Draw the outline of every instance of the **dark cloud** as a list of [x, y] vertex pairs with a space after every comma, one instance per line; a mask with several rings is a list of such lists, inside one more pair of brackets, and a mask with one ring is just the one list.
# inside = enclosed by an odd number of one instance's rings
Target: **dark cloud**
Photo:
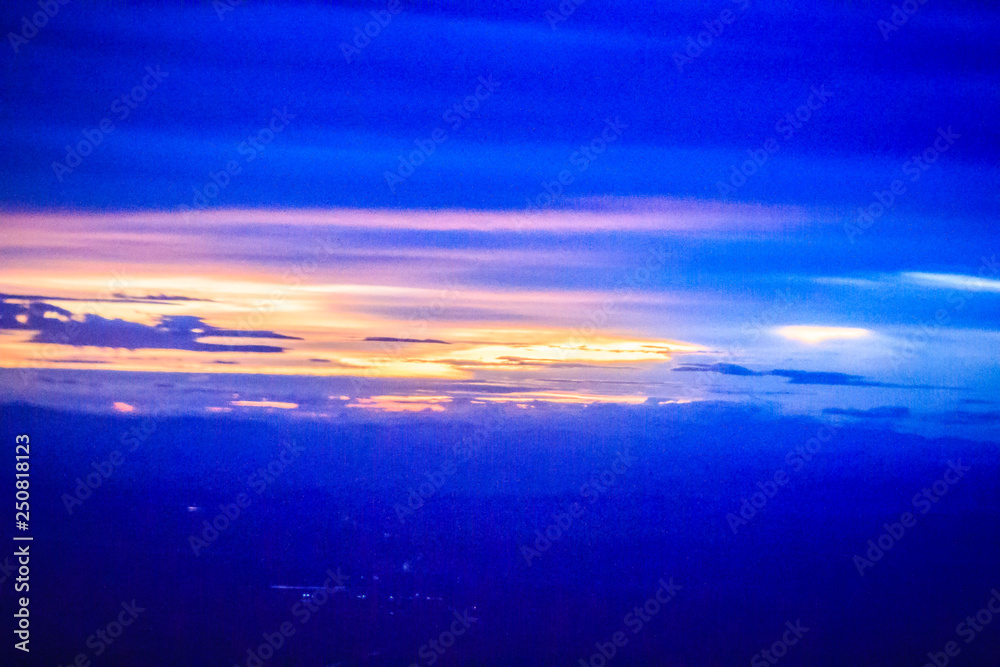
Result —
[[17, 330], [37, 330], [62, 321], [68, 321], [72, 319], [72, 313], [60, 307], [41, 302], [33, 302], [29, 304], [11, 303], [4, 300], [0, 302], [0, 329]]
[[[538, 320], [538, 317], [520, 312], [487, 307], [463, 306], [455, 304], [440, 308], [435, 310], [435, 318], [443, 321], [464, 322], [492, 322], [496, 321], [513, 322], [526, 322]], [[427, 307], [395, 306], [372, 306], [368, 312], [385, 316], [392, 319], [417, 321], [427, 318]], [[487, 283], [494, 284], [502, 280], [502, 274], [492, 275], [483, 273], [487, 278]], [[384, 244], [389, 241], [379, 241]]]
[[120, 293], [116, 293], [112, 295], [119, 300], [158, 301], [156, 302], [167, 301], [198, 302], [211, 301], [211, 300], [175, 295], [148, 295], [140, 297], [130, 296]]
[[738, 365], [725, 363], [718, 363], [714, 364], [691, 364], [672, 369], [676, 371], [703, 372], [715, 372], [727, 375], [748, 376], [753, 376], [764, 375], [765, 373], [756, 372]]
[[538, 379], [548, 382], [571, 385], [578, 384], [597, 385], [620, 386], [635, 386], [646, 387], [650, 385], [650, 382], [640, 381], [618, 380], [610, 380], [592, 379], [584, 380], [568, 378], [543, 378]]
[[537, 391], [538, 387], [534, 387], [511, 385], [503, 385], [475, 382], [459, 382], [454, 385], [459, 391], [467, 391], [475, 393], [495, 393], [499, 394], [510, 393], [521, 393], [533, 391]]
[[935, 414], [928, 417], [932, 421], [938, 421], [946, 424], [965, 425], [978, 425], [991, 424], [1000, 422], [1000, 411], [992, 411], [976, 412], [957, 410]]
[[106, 364], [110, 362], [104, 360], [90, 359], [55, 359], [51, 361], [54, 363], [73, 364]]
[[192, 316], [162, 316], [154, 326], [120, 319], [108, 319], [92, 314], [85, 314], [79, 319], [69, 310], [40, 301], [23, 304], [0, 300], [0, 330], [19, 330], [36, 332], [30, 342], [94, 347], [134, 349], [174, 349], [210, 352], [257, 352], [268, 353], [283, 352], [285, 348], [268, 345], [235, 345], [204, 343], [198, 339], [206, 337], [255, 338], [294, 340], [301, 339], [268, 331], [239, 330], [218, 328], [205, 323], [201, 318]]
[[823, 414], [846, 416], [862, 419], [896, 419], [908, 417], [910, 414], [910, 409], [903, 406], [885, 406], [864, 410], [856, 409], [828, 408], [823, 410]]
[[865, 380], [863, 376], [849, 374], [837, 372], [820, 372], [796, 370], [779, 369], [766, 373], [770, 375], [788, 378], [791, 384], [826, 385], [851, 386], [881, 387], [898, 386]]
[[[495, 368], [499, 366], [507, 366], [520, 368], [545, 369], [599, 368], [606, 367], [596, 363], [566, 362], [555, 362], [530, 358], [523, 358], [515, 356], [501, 356], [492, 361], [484, 361], [461, 359], [453, 359], [449, 358], [437, 360], [442, 363], [461, 368]], [[634, 370], [636, 367], [615, 365], [615, 369], [626, 370]]]
[[755, 371], [738, 365], [725, 363], [713, 364], [689, 364], [674, 368], [673, 371], [692, 372], [713, 372], [726, 375], [743, 376], [774, 376], [787, 378], [790, 384], [879, 387], [901, 387], [896, 385], [870, 381], [861, 376], [837, 372], [823, 372], [783, 369], [777, 369], [769, 371]]
[[366, 342], [392, 342], [415, 343], [428, 343], [450, 345], [450, 343], [445, 341], [434, 339], [416, 339], [406, 338], [384, 337], [368, 337], [363, 340]]
[[57, 302], [111, 303], [138, 303], [159, 302], [163, 303], [176, 302], [211, 302], [211, 300], [174, 295], [165, 295], [129, 296], [122, 293], [114, 293], [112, 298], [95, 298], [87, 299], [41, 295], [29, 295], [0, 293], [0, 300], [5, 301], [9, 300]]

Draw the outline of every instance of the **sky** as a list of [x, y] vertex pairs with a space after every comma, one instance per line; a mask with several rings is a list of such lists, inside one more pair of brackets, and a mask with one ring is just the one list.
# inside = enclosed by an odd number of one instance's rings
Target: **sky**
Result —
[[491, 402], [529, 411], [575, 406], [716, 401], [767, 405], [782, 413], [835, 416], [923, 433], [994, 438], [999, 423], [1000, 264], [996, 225], [1000, 216], [998, 18], [978, 3], [928, 2], [897, 26], [889, 4], [832, 2], [584, 3], [526, 2], [511, 8], [444, 3], [160, 3], [96, 13], [69, 2], [33, 33], [21, 23], [38, 5], [13, 3], [0, 10], [7, 37], [0, 86], [0, 357], [4, 399], [120, 411], [298, 412], [310, 416], [458, 411]]

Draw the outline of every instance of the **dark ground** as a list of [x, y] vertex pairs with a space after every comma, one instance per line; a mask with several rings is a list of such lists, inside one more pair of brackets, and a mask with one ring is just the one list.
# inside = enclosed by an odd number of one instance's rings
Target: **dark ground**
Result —
[[[253, 665], [247, 653], [288, 620], [296, 630], [264, 665], [427, 665], [434, 650], [420, 648], [449, 628], [458, 611], [477, 619], [436, 664], [580, 664], [621, 629], [628, 641], [608, 664], [744, 665], [782, 636], [788, 621], [810, 628], [780, 662], [791, 665], [921, 665], [952, 640], [961, 650], [953, 665], [996, 664], [1000, 654], [1000, 617], [967, 644], [955, 625], [984, 606], [1000, 580], [1000, 465], [995, 444], [940, 440], [853, 427], [841, 427], [801, 469], [787, 454], [816, 436], [819, 422], [769, 417], [723, 406], [592, 409], [536, 422], [522, 416], [488, 432], [426, 415], [379, 419], [380, 423], [323, 424], [286, 420], [175, 417], [146, 422], [151, 434], [132, 452], [118, 440], [143, 418], [64, 413], [20, 405], [4, 406], [2, 426], [10, 471], [0, 475], [1, 498], [13, 499], [13, 442], [19, 432], [31, 436], [31, 658], [12, 650], [13, 576], [2, 583], [5, 664], [69, 665], [81, 652], [98, 665]], [[907, 510], [917, 521], [884, 556], [860, 577], [853, 559]], [[125, 460], [70, 516], [62, 496], [116, 448]], [[779, 469], [790, 478], [735, 535], [725, 517]], [[336, 569], [349, 576], [346, 586], [303, 620], [301, 591], [272, 589], [271, 585], [318, 586]], [[958, 458], [970, 468], [925, 515], [910, 500]], [[252, 500], [196, 557], [188, 541], [243, 491]], [[655, 594], [661, 577], [682, 587], [636, 634], [625, 615]], [[528, 565], [522, 551], [574, 501], [583, 513]], [[131, 600], [146, 610], [97, 658], [91, 634], [111, 623]], [[293, 439], [305, 448], [265, 487], [250, 477]], [[396, 512], [429, 473], [444, 484], [401, 523]], [[580, 487], [609, 470], [623, 446], [633, 460], [604, 491]], [[451, 450], [456, 441], [471, 445], [467, 459]]]

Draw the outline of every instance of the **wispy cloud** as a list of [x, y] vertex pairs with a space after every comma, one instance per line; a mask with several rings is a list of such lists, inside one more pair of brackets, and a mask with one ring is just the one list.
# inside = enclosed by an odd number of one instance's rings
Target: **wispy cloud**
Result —
[[974, 292], [993, 292], [1000, 293], [1000, 280], [957, 274], [914, 272], [906, 272], [901, 275], [909, 281], [925, 286]]

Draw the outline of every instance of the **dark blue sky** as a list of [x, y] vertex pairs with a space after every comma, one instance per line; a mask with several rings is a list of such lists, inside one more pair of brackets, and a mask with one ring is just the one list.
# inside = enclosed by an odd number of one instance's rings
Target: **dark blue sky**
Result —
[[[238, 144], [267, 125], [274, 109], [287, 106], [293, 120], [213, 206], [518, 207], [569, 164], [571, 153], [600, 133], [606, 117], [620, 118], [628, 129], [566, 192], [573, 197], [602, 194], [716, 198], [718, 181], [772, 136], [781, 148], [731, 199], [804, 204], [851, 210], [899, 176], [904, 162], [933, 143], [938, 127], [952, 127], [961, 137], [944, 158], [949, 168], [930, 172], [898, 205], [900, 211], [967, 217], [995, 216], [998, 205], [998, 18], [977, 4], [929, 2], [885, 40], [877, 24], [893, 11], [885, 3], [783, 2], [642, 3], [588, 0], [552, 28], [544, 12], [558, 10], [557, 2], [524, 2], [513, 8], [479, 4], [408, 2], [349, 63], [341, 50], [385, 3], [238, 5], [220, 16], [210, 3], [161, 3], [96, 11], [77, 2], [66, 5], [15, 54], [9, 43], [2, 75], [0, 170], [7, 207], [174, 208], [191, 202], [194, 188], [238, 155]], [[82, 165], [59, 182], [50, 164], [65, 157], [65, 146], [109, 116], [116, 127]], [[390, 192], [383, 173], [441, 125], [449, 137], [407, 182]], [[123, 121], [110, 109], [113, 101], [139, 84], [151, 64], [169, 74]], [[445, 111], [475, 91], [480, 74], [500, 84], [453, 132], [441, 118]], [[812, 86], [825, 86], [832, 96], [787, 140], [775, 125], [807, 100]], [[673, 56], [725, 12], [732, 20], [679, 72]], [[17, 29], [31, 4], [11, 3], [2, 10], [4, 30]]]

